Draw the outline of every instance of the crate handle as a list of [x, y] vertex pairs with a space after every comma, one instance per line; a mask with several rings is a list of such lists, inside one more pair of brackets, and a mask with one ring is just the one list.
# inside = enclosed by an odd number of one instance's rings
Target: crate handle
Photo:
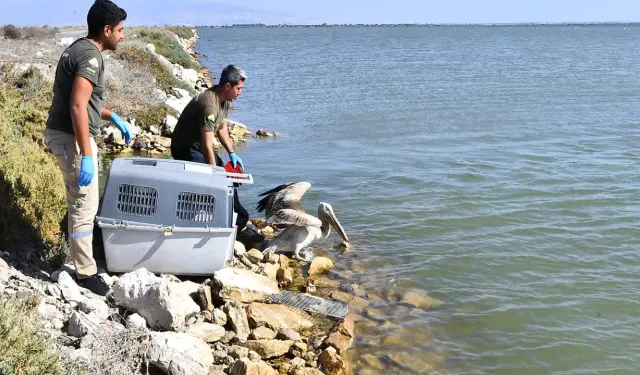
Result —
[[98, 220], [98, 224], [100, 228], [116, 229], [120, 228], [125, 230], [129, 230], [153, 232], [162, 232], [165, 236], [169, 236], [175, 233], [228, 233], [233, 231], [233, 228], [212, 228], [208, 227], [198, 228], [160, 226], [154, 227], [117, 223], [119, 224], [105, 223]]
[[217, 170], [213, 171], [217, 175], [222, 175], [227, 177], [233, 180], [237, 180], [233, 182], [244, 184], [254, 184], [253, 176], [250, 174], [239, 173], [235, 173]]

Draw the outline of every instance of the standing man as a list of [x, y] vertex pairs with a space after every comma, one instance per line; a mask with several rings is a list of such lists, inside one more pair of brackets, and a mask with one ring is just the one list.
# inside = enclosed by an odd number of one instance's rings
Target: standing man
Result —
[[[240, 94], [247, 76], [243, 69], [234, 65], [228, 65], [222, 72], [219, 83], [193, 98], [185, 108], [179, 118], [172, 137], [171, 150], [173, 159], [204, 163], [223, 167], [223, 160], [213, 151], [214, 135], [216, 135], [227, 152], [234, 168], [239, 164], [244, 170], [242, 159], [234, 151], [226, 121], [230, 105]], [[236, 189], [234, 189], [234, 210], [237, 214], [236, 224], [240, 232], [246, 226], [249, 216], [247, 210], [240, 204]]]
[[102, 52], [106, 50], [115, 50], [120, 41], [124, 38], [123, 23], [127, 16], [125, 11], [109, 0], [96, 0], [87, 14], [88, 36], [77, 40], [63, 52], [57, 67], [53, 90], [54, 95], [45, 129], [45, 142], [56, 158], [63, 175], [68, 206], [68, 224], [70, 255], [75, 265], [78, 284], [99, 295], [106, 295], [109, 288], [97, 274], [97, 269], [92, 246], [94, 219], [97, 213], [99, 202], [97, 148], [94, 138], [98, 133], [101, 120], [111, 120], [121, 132], [126, 143], [130, 143], [131, 135], [127, 123], [116, 114], [103, 107], [103, 96], [105, 88], [104, 66]]

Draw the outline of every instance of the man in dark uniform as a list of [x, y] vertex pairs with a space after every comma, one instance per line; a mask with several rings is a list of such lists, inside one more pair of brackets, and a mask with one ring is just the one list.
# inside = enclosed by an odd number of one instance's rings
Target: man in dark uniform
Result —
[[103, 106], [105, 83], [104, 66], [102, 52], [106, 50], [115, 50], [119, 42], [124, 38], [123, 23], [127, 16], [125, 11], [109, 0], [96, 0], [87, 14], [88, 36], [77, 40], [63, 52], [57, 67], [53, 90], [54, 95], [46, 124], [45, 137], [46, 144], [56, 158], [62, 173], [65, 185], [68, 208], [68, 224], [70, 255], [75, 265], [78, 284], [100, 295], [106, 295], [109, 289], [105, 282], [98, 276], [92, 245], [94, 219], [97, 213], [99, 202], [99, 188], [97, 174], [97, 148], [94, 138], [98, 133], [101, 120], [111, 120], [121, 132], [125, 141], [129, 143], [131, 136], [127, 123], [116, 114]]
[[[214, 135], [218, 138], [221, 144], [227, 152], [234, 168], [238, 165], [244, 169], [242, 159], [234, 152], [233, 143], [230, 137], [226, 121], [231, 102], [240, 95], [246, 79], [246, 73], [241, 67], [230, 65], [223, 70], [218, 84], [193, 98], [185, 108], [179, 118], [172, 137], [171, 150], [173, 159], [204, 163], [223, 167], [223, 160], [213, 151]], [[240, 203], [237, 192], [234, 188], [234, 211], [237, 215], [236, 222], [239, 232], [246, 227], [249, 216], [247, 211]]]

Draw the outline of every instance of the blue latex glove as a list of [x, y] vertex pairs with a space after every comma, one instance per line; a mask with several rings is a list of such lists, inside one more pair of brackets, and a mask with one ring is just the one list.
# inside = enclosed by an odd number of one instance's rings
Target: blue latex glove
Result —
[[80, 171], [78, 179], [78, 183], [80, 187], [84, 187], [90, 185], [95, 173], [93, 157], [91, 156], [82, 156], [81, 163]]
[[129, 144], [131, 140], [131, 133], [126, 122], [116, 114], [112, 112], [111, 116], [110, 117], [112, 123], [118, 128], [122, 135], [126, 144]]
[[234, 153], [236, 152], [233, 152], [229, 154], [230, 159], [234, 168], [236, 168], [237, 164], [241, 164], [240, 165], [244, 171], [244, 166], [241, 158]]

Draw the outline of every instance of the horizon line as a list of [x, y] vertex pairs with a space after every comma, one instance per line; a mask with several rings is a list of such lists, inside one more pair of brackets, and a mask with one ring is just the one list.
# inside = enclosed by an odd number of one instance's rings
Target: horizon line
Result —
[[201, 25], [177, 24], [172, 26], [177, 26], [200, 27], [204, 28], [209, 27], [225, 27], [229, 28], [236, 27], [335, 27], [348, 26], [352, 27], [357, 26], [426, 26], [430, 27], [433, 26], [582, 26], [605, 25], [640, 25], [640, 21], [594, 21], [592, 22], [497, 22], [475, 23], [321, 23], [299, 24], [287, 23], [277, 24], [253, 23], [217, 24], [205, 25]]
[[[600, 26], [640, 26], [640, 21], [630, 21], [626, 22], [614, 21], [595, 21], [593, 22], [515, 22], [511, 23], [505, 22], [477, 23], [334, 23], [296, 24], [291, 23], [275, 24], [253, 23], [220, 24], [200, 25], [195, 25], [186, 23], [164, 24], [156, 24], [134, 23], [127, 26], [130, 27], [137, 27], [141, 26], [154, 27], [168, 27], [172, 26], [198, 28], [268, 28], [291, 27], [368, 27], [372, 26], [381, 27], [396, 27], [401, 26], [424, 27], [469, 27], [480, 26], [484, 27], [505, 26]], [[87, 27], [83, 24], [56, 26], [60, 28], [66, 28]], [[41, 28], [46, 25], [40, 25]]]

